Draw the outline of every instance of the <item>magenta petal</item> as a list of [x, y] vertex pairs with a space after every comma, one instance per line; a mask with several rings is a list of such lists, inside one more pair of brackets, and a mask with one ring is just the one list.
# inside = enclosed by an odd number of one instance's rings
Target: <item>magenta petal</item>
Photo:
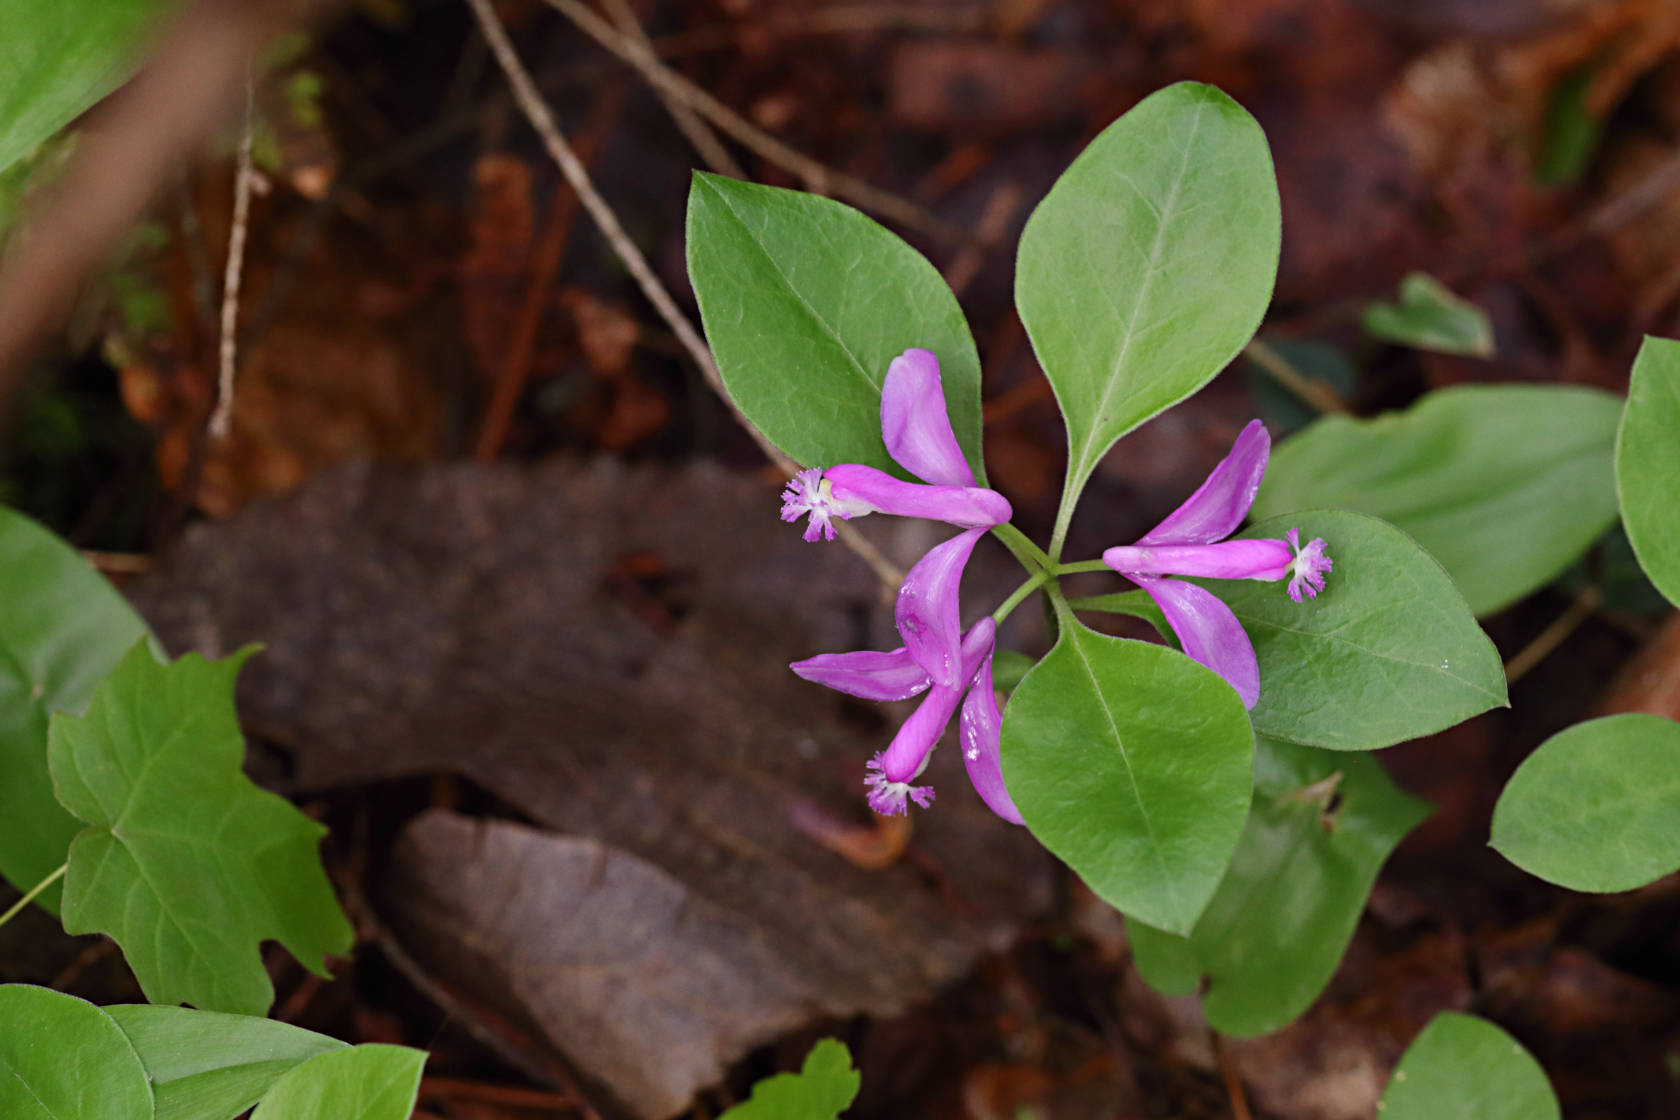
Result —
[[895, 608], [895, 622], [912, 658], [928, 673], [935, 685], [950, 688], [962, 684], [961, 629], [959, 595], [962, 572], [984, 528], [969, 529], [927, 552], [908, 573], [900, 589]]
[[913, 659], [905, 647], [890, 652], [864, 651], [820, 655], [791, 664], [790, 669], [804, 679], [864, 699], [880, 701], [895, 701], [909, 698], [926, 690], [931, 685], [931, 678]]
[[945, 486], [975, 487], [976, 480], [955, 437], [948, 415], [936, 356], [930, 350], [911, 348], [892, 361], [882, 387], [881, 416], [883, 439], [892, 458], [923, 481]]
[[872, 511], [942, 521], [965, 528], [988, 528], [1008, 521], [1012, 515], [1011, 505], [1001, 494], [988, 489], [964, 486], [927, 485], [903, 481], [874, 468], [856, 464], [844, 464], [828, 469], [824, 474], [837, 510], [848, 517]]
[[1000, 755], [1001, 716], [996, 701], [992, 672], [992, 656], [987, 654], [971, 685], [959, 717], [959, 736], [966, 768], [976, 791], [987, 806], [1001, 818], [1015, 824], [1025, 823], [1005, 787], [1001, 772]]
[[884, 777], [893, 782], [908, 782], [920, 773], [929, 753], [937, 743], [962, 697], [964, 685], [977, 675], [983, 662], [989, 666], [995, 641], [996, 625], [990, 617], [983, 617], [961, 638], [960, 657], [962, 669], [960, 680], [954, 687], [933, 687], [917, 709], [900, 729], [889, 747], [880, 757]]
[[1189, 657], [1220, 675], [1237, 691], [1246, 708], [1252, 709], [1259, 698], [1259, 674], [1255, 651], [1246, 633], [1230, 608], [1210, 592], [1192, 583], [1171, 579], [1132, 575], [1132, 579], [1145, 590], [1162, 610]]
[[1203, 483], [1182, 505], [1136, 543], [1140, 545], [1180, 544], [1205, 544], [1222, 540], [1239, 527], [1253, 503], [1260, 487], [1269, 456], [1270, 437], [1262, 422], [1256, 418], [1244, 428], [1227, 457], [1218, 464]]
[[931, 688], [911, 716], [903, 723], [886, 751], [880, 757], [881, 769], [887, 781], [907, 784], [919, 774], [928, 756], [945, 730], [962, 697], [961, 687], [938, 687]]
[[1197, 545], [1122, 546], [1105, 550], [1101, 557], [1106, 565], [1125, 575], [1177, 575], [1226, 579], [1278, 580], [1290, 573], [1294, 557], [1292, 548], [1284, 540], [1261, 539], [1229, 541]]

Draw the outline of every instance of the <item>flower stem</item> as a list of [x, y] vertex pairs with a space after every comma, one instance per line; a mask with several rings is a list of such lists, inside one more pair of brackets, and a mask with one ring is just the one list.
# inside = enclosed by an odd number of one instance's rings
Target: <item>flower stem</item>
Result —
[[24, 909], [43, 892], [66, 874], [68, 864], [64, 863], [26, 893], [11, 907], [0, 915], [0, 926], [3, 926]]
[[1011, 523], [1006, 522], [992, 528], [992, 532], [1010, 550], [1030, 573], [1050, 566], [1050, 561], [1047, 555], [1028, 537]]
[[1113, 571], [1101, 559], [1065, 564], [1057, 564], [1053, 570], [1057, 576], [1079, 573]]
[[1031, 576], [1012, 592], [993, 613], [993, 621], [999, 624], [1029, 595], [1051, 579], [1051, 572], [1046, 568]]
[[1072, 514], [1078, 497], [1073, 491], [1071, 472], [1070, 474], [1059, 507], [1048, 552], [1052, 564], [1059, 562], [1063, 546], [1070, 527]]

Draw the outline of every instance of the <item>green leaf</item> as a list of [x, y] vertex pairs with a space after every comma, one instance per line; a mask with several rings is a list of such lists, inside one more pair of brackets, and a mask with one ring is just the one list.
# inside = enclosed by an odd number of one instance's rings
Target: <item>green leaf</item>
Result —
[[131, 1041], [153, 1086], [156, 1120], [233, 1120], [257, 1103], [283, 1074], [318, 1054], [346, 1048], [343, 1042], [274, 1020], [178, 1008], [144, 1005], [116, 1005], [105, 1009]]
[[1097, 137], [1063, 174], [1025, 225], [1018, 253], [1015, 301], [1061, 409], [1069, 431], [1067, 507], [1098, 462], [1120, 436], [1196, 391], [1231, 361], [1257, 329], [1273, 292], [1280, 242], [1279, 199], [1269, 151], [1260, 127], [1239, 105], [1213, 87], [1184, 81], [1145, 98]]
[[1223, 679], [1177, 651], [1154, 644], [1108, 637], [1089, 630], [1064, 611], [1058, 644], [1020, 683], [1006, 708], [1002, 732], [1002, 765], [1007, 787], [1033, 835], [1074, 870], [1103, 900], [1147, 923], [1176, 932], [1189, 931], [1212, 895], [1241, 833], [1252, 786], [1253, 736], [1239, 696]]
[[[80, 824], [55, 801], [47, 761], [47, 728], [51, 711], [84, 711], [96, 685], [147, 632], [146, 626], [110, 584], [67, 544], [32, 520], [14, 511], [0, 509], [0, 873], [20, 890], [28, 890], [61, 866]], [[57, 913], [59, 890], [56, 885], [37, 899], [48, 910]]]
[[1368, 420], [1328, 416], [1280, 444], [1273, 455], [1252, 515], [1265, 519], [1305, 508], [1349, 508], [1384, 518], [1412, 536], [1447, 568], [1477, 616], [1490, 614], [1554, 580], [1614, 524], [1617, 515], [1611, 455], [1622, 404], [1618, 398], [1594, 389], [1544, 385], [1463, 386], [1430, 393], [1408, 410]]
[[1566, 74], [1555, 83], [1549, 95], [1541, 129], [1541, 144], [1535, 160], [1535, 178], [1545, 186], [1557, 186], [1572, 182], [1584, 172], [1602, 137], [1603, 124], [1588, 102], [1595, 75], [1602, 69], [1595, 61], [1589, 61]]
[[1239, 535], [1245, 538], [1281, 538], [1290, 527], [1298, 527], [1303, 541], [1322, 536], [1335, 566], [1318, 598], [1294, 604], [1280, 583], [1205, 581], [1233, 610], [1255, 645], [1262, 692], [1251, 716], [1256, 732], [1292, 742], [1335, 750], [1371, 750], [1430, 734], [1508, 702], [1501, 658], [1442, 568], [1408, 536], [1383, 521], [1354, 512], [1320, 510], [1265, 520]]
[[1545, 880], [1574, 890], [1605, 893], [1636, 889], [1680, 869], [1680, 724], [1652, 714], [1619, 714], [1579, 723], [1549, 738], [1521, 764], [1500, 796], [1492, 820], [1492, 846], [1517, 866]]
[[981, 480], [980, 366], [973, 341], [955, 297], [934, 267], [900, 238], [854, 209], [823, 197], [696, 172], [690, 190], [687, 223], [688, 266], [709, 342], [733, 403], [777, 448], [804, 465], [864, 463], [908, 477], [887, 455], [880, 429], [880, 391], [891, 360], [912, 346], [937, 354], [951, 422], [971, 466]]
[[1139, 589], [1127, 592], [1112, 593], [1069, 600], [1069, 606], [1077, 611], [1094, 611], [1128, 615], [1148, 622], [1167, 643], [1175, 648], [1182, 648], [1181, 643], [1168, 622], [1163, 611], [1145, 591]]
[[64, 928], [72, 934], [105, 932], [120, 944], [150, 1003], [190, 1003], [200, 1009], [262, 1015], [272, 1002], [273, 990], [259, 953], [262, 940], [277, 939], [310, 970], [322, 973], [324, 955], [346, 953], [354, 940], [321, 867], [318, 847], [325, 830], [286, 801], [253, 785], [242, 772], [243, 746], [233, 703], [233, 680], [254, 646], [215, 663], [192, 653], [164, 666], [142, 645], [132, 650], [96, 692], [86, 717], [54, 716], [49, 731], [49, 761], [60, 803], [89, 825], [71, 844], [63, 905]]
[[117, 86], [132, 70], [141, 46], [174, 4], [168, 0], [77, 0], [73, 19], [59, 0], [6, 0], [5, 32], [0, 37], [0, 172], [22, 158]]
[[420, 1080], [427, 1055], [422, 1051], [393, 1045], [367, 1044], [321, 1054], [308, 1060], [280, 1077], [252, 1114], [250, 1120], [398, 1120], [408, 1120], [416, 1102]]
[[1491, 359], [1495, 352], [1495, 343], [1489, 318], [1478, 306], [1458, 296], [1427, 274], [1413, 271], [1400, 282], [1400, 304], [1373, 303], [1366, 308], [1362, 319], [1366, 332], [1377, 338], [1419, 349]]
[[1680, 342], [1647, 336], [1639, 352], [1632, 371], [1626, 408], [1615, 443], [1615, 473], [1624, 523], [1635, 552], [1647, 575], [1670, 602], [1680, 605], [1680, 509], [1674, 501], [1673, 482], [1680, 477]]
[[849, 1051], [840, 1041], [830, 1038], [820, 1040], [807, 1055], [800, 1074], [783, 1073], [761, 1080], [753, 1086], [750, 1099], [728, 1110], [719, 1120], [837, 1120], [839, 1113], [853, 1102], [860, 1088], [860, 1075], [852, 1068]]
[[25, 985], [0, 985], [0, 1115], [9, 1120], [146, 1120], [153, 1118], [152, 1093], [139, 1057], [118, 1025], [103, 1010], [83, 1000], [48, 989]]
[[1561, 1111], [1541, 1066], [1508, 1033], [1488, 1021], [1453, 1011], [1437, 1015], [1406, 1050], [1378, 1106], [1382, 1120], [1558, 1120]]
[[1025, 675], [1037, 662], [1028, 655], [1013, 650], [999, 649], [994, 652], [993, 675], [994, 689], [1007, 694], [1011, 693]]
[[1428, 805], [1397, 790], [1376, 759], [1261, 739], [1256, 746], [1254, 803], [1234, 857], [1213, 898], [1188, 938], [1162, 932], [1131, 919], [1127, 926], [1136, 964], [1145, 979], [1168, 995], [1188, 994], [1208, 979], [1203, 1009], [1211, 1026], [1228, 1036], [1249, 1037], [1280, 1029], [1305, 1011], [1328, 983], [1348, 945], [1381, 865], [1401, 839], [1428, 814]]

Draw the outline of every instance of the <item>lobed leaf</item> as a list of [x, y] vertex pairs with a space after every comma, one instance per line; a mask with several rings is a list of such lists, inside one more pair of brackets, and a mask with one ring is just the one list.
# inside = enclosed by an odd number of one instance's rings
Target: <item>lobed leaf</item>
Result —
[[1261, 697], [1250, 714], [1257, 733], [1300, 744], [1342, 751], [1371, 750], [1430, 734], [1508, 702], [1502, 661], [1443, 569], [1408, 536], [1381, 520], [1354, 512], [1318, 510], [1262, 521], [1238, 536], [1281, 538], [1290, 527], [1298, 527], [1303, 541], [1323, 537], [1335, 566], [1318, 598], [1294, 604], [1281, 584], [1238, 581], [1205, 581], [1232, 608], [1254, 644], [1260, 669]]
[[891, 360], [911, 346], [937, 354], [951, 423], [972, 469], [981, 481], [980, 366], [972, 337], [953, 293], [934, 267], [900, 238], [850, 206], [817, 196], [696, 172], [690, 191], [687, 221], [688, 266], [707, 337], [731, 399], [744, 416], [789, 457], [804, 465], [867, 464], [908, 478], [887, 454], [880, 430], [880, 391]]
[[1594, 719], [1572, 726], [1545, 741], [1519, 767], [1500, 796], [1492, 820], [1492, 846], [1518, 867], [1550, 882], [1582, 892], [1619, 892], [1640, 887], [1680, 869], [1680, 723], [1654, 715], [1631, 713]]
[[[69, 545], [25, 515], [0, 508], [0, 718], [0, 873], [22, 892], [30, 889], [60, 867], [81, 824], [55, 801], [47, 759], [48, 720], [52, 711], [83, 712], [97, 684], [147, 632], [146, 625], [108, 582]], [[60, 889], [56, 886], [39, 896], [37, 902], [56, 914]]]
[[1068, 501], [1075, 497], [1104, 453], [1122, 435], [1199, 389], [1232, 360], [1257, 329], [1272, 295], [1280, 246], [1280, 209], [1275, 176], [1264, 134], [1246, 111], [1214, 87], [1184, 81], [1148, 96], [1101, 133], [1066, 170], [1028, 220], [1020, 241], [1015, 295], [1020, 315], [1061, 408], [1069, 433]]
[[140, 1059], [116, 1022], [97, 1006], [66, 994], [34, 986], [15, 984], [0, 986], [0, 1116], [12, 1120], [152, 1120], [153, 1095]]
[[320, 1053], [347, 1048], [343, 1042], [281, 1022], [255, 1017], [150, 1005], [117, 1005], [104, 1009], [126, 1035], [141, 1060], [155, 1095], [155, 1120], [233, 1120], [255, 1105], [285, 1073]]
[[367, 1044], [318, 1054], [279, 1077], [249, 1120], [379, 1120], [408, 1120], [417, 1101], [420, 1079], [427, 1056], [425, 1052], [393, 1045]]
[[1624, 525], [1638, 560], [1651, 580], [1669, 601], [1680, 606], [1680, 513], [1674, 498], [1675, 479], [1680, 479], [1680, 342], [1648, 336], [1642, 345], [1632, 370], [1626, 407], [1615, 443], [1615, 476]]
[[1484, 1019], [1451, 1011], [1436, 1015], [1402, 1056], [1378, 1107], [1382, 1120], [1558, 1120], [1561, 1111], [1545, 1074], [1533, 1057], [1506, 1032]]
[[1375, 758], [1320, 750], [1262, 738], [1256, 744], [1254, 802], [1235, 855], [1205, 912], [1187, 937], [1159, 931], [1135, 919], [1128, 919], [1128, 937], [1139, 972], [1151, 985], [1169, 995], [1189, 995], [1205, 982], [1204, 1013], [1216, 1031], [1245, 1038], [1278, 1030], [1303, 1013], [1325, 987], [1347, 948], [1381, 866], [1401, 839], [1428, 814], [1428, 805], [1397, 790]]
[[1252, 789], [1253, 736], [1240, 698], [1223, 679], [1171, 648], [1096, 634], [1063, 610], [1058, 644], [1017, 686], [1004, 713], [1001, 760], [1007, 788], [1031, 832], [1111, 905], [1150, 924], [1178, 933], [1191, 929], [1217, 886], [1243, 828]]
[[1429, 393], [1410, 409], [1369, 420], [1327, 416], [1276, 447], [1252, 515], [1260, 519], [1308, 508], [1347, 508], [1381, 517], [1408, 533], [1447, 569], [1477, 616], [1493, 613], [1556, 579], [1616, 522], [1616, 499], [1612, 455], [1622, 405], [1618, 398], [1598, 390], [1554, 385], [1462, 386]]
[[49, 762], [60, 804], [88, 825], [70, 845], [62, 914], [67, 933], [107, 932], [122, 948], [149, 1002], [192, 1004], [200, 1009], [262, 1015], [272, 1002], [273, 988], [258, 951], [262, 940], [277, 939], [307, 968], [322, 973], [324, 955], [347, 952], [354, 939], [322, 870], [318, 848], [325, 830], [283, 799], [256, 787], [242, 772], [243, 746], [233, 702], [233, 680], [254, 647], [214, 663], [193, 653], [165, 666], [143, 644], [135, 647], [96, 691], [86, 716], [55, 715], [49, 729]]
[[1366, 308], [1362, 319], [1366, 332], [1377, 338], [1420, 349], [1485, 358], [1491, 358], [1496, 350], [1489, 317], [1478, 306], [1458, 296], [1432, 277], [1419, 271], [1404, 276], [1400, 286], [1399, 304], [1373, 303]]
[[860, 1074], [852, 1068], [849, 1050], [838, 1040], [827, 1038], [818, 1041], [808, 1054], [799, 1073], [781, 1073], [759, 1081], [752, 1088], [750, 1099], [728, 1110], [719, 1120], [837, 1120], [839, 1113], [854, 1101], [861, 1085]]

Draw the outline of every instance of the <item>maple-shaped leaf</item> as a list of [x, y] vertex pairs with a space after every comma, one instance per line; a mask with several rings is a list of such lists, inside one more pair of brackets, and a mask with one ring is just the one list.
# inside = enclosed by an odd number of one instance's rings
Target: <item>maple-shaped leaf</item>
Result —
[[71, 844], [62, 905], [63, 927], [72, 934], [106, 932], [120, 945], [149, 1002], [244, 1014], [265, 1015], [274, 992], [260, 956], [261, 942], [276, 939], [308, 969], [324, 976], [324, 955], [347, 953], [354, 938], [320, 863], [319, 844], [326, 831], [285, 800], [256, 786], [242, 773], [243, 743], [233, 701], [234, 679], [256, 646], [215, 662], [192, 653], [165, 665], [144, 644], [134, 647], [95, 692], [86, 716], [55, 715], [49, 728], [48, 759], [57, 798], [86, 827]]
[[852, 1066], [849, 1052], [843, 1043], [831, 1038], [819, 1040], [808, 1054], [799, 1073], [781, 1073], [757, 1082], [753, 1087], [750, 1099], [730, 1109], [719, 1120], [837, 1120], [838, 1114], [853, 1102], [860, 1088], [860, 1075]]

